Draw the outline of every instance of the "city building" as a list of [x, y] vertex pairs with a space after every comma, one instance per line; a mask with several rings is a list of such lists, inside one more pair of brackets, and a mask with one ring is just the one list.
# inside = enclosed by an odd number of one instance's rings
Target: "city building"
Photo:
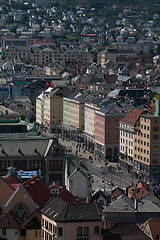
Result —
[[100, 213], [98, 209], [97, 204], [93, 203], [78, 204], [76, 203], [72, 204], [68, 204], [55, 196], [43, 209], [42, 212], [42, 239], [46, 240], [54, 236], [58, 240], [66, 240], [71, 239], [69, 240], [82, 239], [88, 239], [92, 238], [95, 234], [100, 233], [101, 228], [101, 224]]
[[160, 183], [160, 167], [159, 169], [160, 162], [159, 157], [160, 139], [159, 130], [160, 118], [159, 114], [156, 109], [155, 115], [150, 114], [142, 115], [141, 114], [140, 121], [140, 125], [135, 128], [134, 145], [134, 168], [137, 172], [138, 176], [144, 181], [151, 184], [151, 185], [155, 185]]
[[64, 120], [62, 126], [63, 135], [66, 137], [77, 139], [79, 141], [83, 141], [83, 135], [81, 135], [79, 134], [83, 132], [85, 127], [85, 103], [89, 103], [95, 105], [99, 102], [99, 97], [96, 96], [88, 93], [75, 92], [68, 97], [63, 99], [63, 114]]
[[106, 162], [108, 158], [109, 160], [116, 159], [118, 158], [117, 154], [119, 153], [119, 123], [120, 119], [131, 111], [135, 109], [136, 108], [132, 105], [127, 103], [123, 103], [117, 102], [109, 101], [105, 103], [104, 104], [100, 110], [96, 110], [95, 113], [95, 152], [96, 156], [105, 160]]
[[50, 130], [51, 131], [55, 129], [57, 127], [56, 126], [60, 125], [63, 120], [63, 97], [65, 97], [71, 94], [72, 90], [71, 90], [66, 87], [58, 87], [54, 88], [50, 87], [36, 98], [36, 123], [43, 127], [44, 127]]
[[143, 111], [142, 109], [135, 109], [130, 113], [119, 121], [120, 123], [120, 127], [119, 152], [119, 159], [122, 166], [126, 168], [129, 172], [134, 169], [134, 135], [135, 127], [137, 126], [137, 122], [139, 122], [140, 115], [144, 112]]
[[154, 217], [149, 219], [145, 222], [143, 223], [138, 227], [152, 240], [158, 240], [160, 235], [160, 227], [159, 229], [160, 222], [160, 218], [154, 218]]
[[56, 139], [51, 139], [40, 136], [28, 136], [24, 134], [18, 136], [10, 136], [1, 138], [0, 161], [0, 175], [2, 176], [6, 174], [8, 167], [14, 167], [17, 171], [21, 170], [28, 171], [37, 171], [37, 174], [41, 175], [46, 186], [54, 182], [60, 185], [64, 185], [64, 172], [65, 156]]
[[92, 193], [92, 173], [91, 160], [89, 159], [75, 158], [67, 158], [66, 162], [65, 173], [65, 183], [67, 190], [71, 192], [72, 194], [80, 199], [84, 199], [85, 200], [90, 199], [90, 197]]
[[102, 98], [97, 98], [97, 103], [85, 103], [85, 112], [84, 117], [85, 115], [84, 124], [84, 132], [83, 136], [84, 140], [84, 145], [85, 143], [86, 148], [93, 151], [94, 150], [95, 138], [95, 112], [96, 110], [100, 110], [100, 103], [102, 100]]

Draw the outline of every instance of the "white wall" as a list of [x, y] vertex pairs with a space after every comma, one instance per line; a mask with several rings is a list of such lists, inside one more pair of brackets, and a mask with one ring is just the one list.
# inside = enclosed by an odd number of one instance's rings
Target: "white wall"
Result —
[[73, 174], [69, 179], [69, 189], [68, 189], [73, 195], [78, 197], [79, 198], [88, 198], [90, 195], [91, 190], [90, 185], [89, 179], [83, 175], [80, 171], [77, 170], [77, 171], [73, 173]]
[[89, 108], [89, 104], [85, 104], [85, 116], [84, 120], [85, 118], [85, 123], [84, 125], [85, 129], [85, 133], [90, 134], [88, 135], [94, 136], [94, 107], [90, 105], [90, 106]]
[[8, 240], [18, 240], [18, 230], [16, 229], [12, 229], [8, 228], [8, 230], [6, 227], [6, 235], [2, 235], [2, 227], [0, 230], [0, 237], [5, 238]]

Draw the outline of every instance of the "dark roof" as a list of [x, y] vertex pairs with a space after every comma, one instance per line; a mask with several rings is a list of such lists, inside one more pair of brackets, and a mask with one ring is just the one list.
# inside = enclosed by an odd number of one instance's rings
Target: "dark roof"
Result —
[[109, 197], [107, 194], [106, 196], [104, 192], [103, 192], [99, 189], [95, 191], [91, 196], [91, 201], [93, 201], [91, 202], [96, 201], [102, 196], [104, 199], [109, 201]]
[[110, 102], [107, 104], [106, 102], [106, 105], [99, 110], [96, 111], [97, 115], [98, 113], [109, 114], [117, 114], [122, 115], [127, 114], [136, 108], [133, 105], [125, 103], [114, 102]]
[[118, 212], [116, 211], [125, 212], [137, 212], [135, 211], [142, 213], [158, 213], [160, 212], [160, 208], [152, 202], [153, 201], [142, 199], [144, 200], [137, 200], [137, 210], [135, 210], [134, 205], [134, 200], [129, 198], [125, 195], [124, 194], [120, 196], [119, 196], [115, 201], [111, 203], [107, 206], [105, 208], [105, 212]]
[[16, 137], [7, 137], [1, 138], [1, 146], [0, 157], [5, 157], [7, 158], [8, 156], [13, 157], [17, 157], [22, 156], [20, 157], [33, 156], [37, 156], [38, 158], [43, 156], [49, 154], [49, 150], [52, 145], [54, 144], [55, 140], [54, 140], [40, 136], [24, 136], [26, 135], [20, 137], [14, 136]]
[[121, 237], [122, 240], [125, 239], [130, 239], [143, 240], [141, 239], [145, 240], [149, 240], [150, 238], [141, 231], [138, 226], [134, 223], [117, 223], [115, 226], [110, 229], [110, 232], [113, 233], [120, 233]]
[[72, 159], [68, 158], [67, 161], [67, 170], [68, 176], [69, 176], [75, 172], [76, 170], [82, 172], [82, 175], [83, 173], [86, 177], [90, 177], [91, 175], [91, 168], [90, 161], [89, 159], [79, 158], [74, 158], [76, 159], [70, 158]]
[[32, 229], [36, 229], [34, 228], [39, 229], [41, 229], [41, 215], [42, 215], [40, 210], [38, 209], [36, 209], [25, 221], [24, 219], [20, 226], [20, 228], [26, 229], [24, 228], [27, 228], [30, 224], [30, 228]]
[[75, 91], [75, 92], [72, 93], [68, 96], [66, 97], [69, 99], [74, 99], [80, 92]]
[[57, 196], [67, 203], [71, 204], [74, 203], [79, 203], [79, 201], [76, 197], [75, 198], [71, 192], [70, 192], [65, 188], [63, 188], [58, 194]]
[[32, 178], [23, 183], [23, 185], [35, 203], [41, 208], [44, 204], [50, 200], [52, 196], [47, 188], [43, 183], [39, 176], [36, 176]]
[[73, 91], [66, 87], [58, 87], [54, 88], [51, 92], [47, 92], [47, 95], [54, 96], [54, 95], [57, 96], [61, 96], [66, 97], [72, 93]]
[[123, 194], [124, 194], [125, 191], [119, 187], [116, 187], [113, 191], [112, 189], [111, 199], [114, 199], [118, 197]]
[[100, 216], [98, 208], [96, 204], [94, 203], [90, 203], [72, 204], [68, 204], [57, 197], [55, 197], [43, 208], [42, 213], [43, 214], [47, 217], [57, 222], [77, 222], [84, 221], [82, 222], [89, 221], [100, 221]]

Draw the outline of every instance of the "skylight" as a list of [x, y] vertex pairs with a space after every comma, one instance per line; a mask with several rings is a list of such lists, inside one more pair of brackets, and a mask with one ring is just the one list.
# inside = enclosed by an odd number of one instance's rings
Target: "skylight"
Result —
[[51, 215], [54, 211], [55, 210], [52, 210], [49, 215]]
[[44, 212], [46, 213], [51, 209], [49, 208]]

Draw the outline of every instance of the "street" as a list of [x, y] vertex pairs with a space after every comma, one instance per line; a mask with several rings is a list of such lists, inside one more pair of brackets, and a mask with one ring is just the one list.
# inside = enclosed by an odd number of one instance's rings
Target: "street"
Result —
[[104, 162], [104, 161], [95, 160], [94, 154], [91, 153], [86, 150], [85, 150], [81, 147], [77, 147], [77, 142], [73, 141], [67, 141], [61, 138], [59, 138], [59, 143], [66, 147], [66, 152], [68, 152], [68, 154], [72, 154], [88, 159], [90, 156], [92, 159], [92, 165], [93, 185], [93, 190], [98, 189], [96, 188], [104, 189], [104, 185], [106, 189], [106, 190], [110, 190], [118, 186], [124, 188], [125, 188], [134, 183], [138, 182], [138, 180], [136, 179], [131, 175], [125, 171], [121, 170], [117, 167], [117, 163], [109, 162], [106, 168]]

